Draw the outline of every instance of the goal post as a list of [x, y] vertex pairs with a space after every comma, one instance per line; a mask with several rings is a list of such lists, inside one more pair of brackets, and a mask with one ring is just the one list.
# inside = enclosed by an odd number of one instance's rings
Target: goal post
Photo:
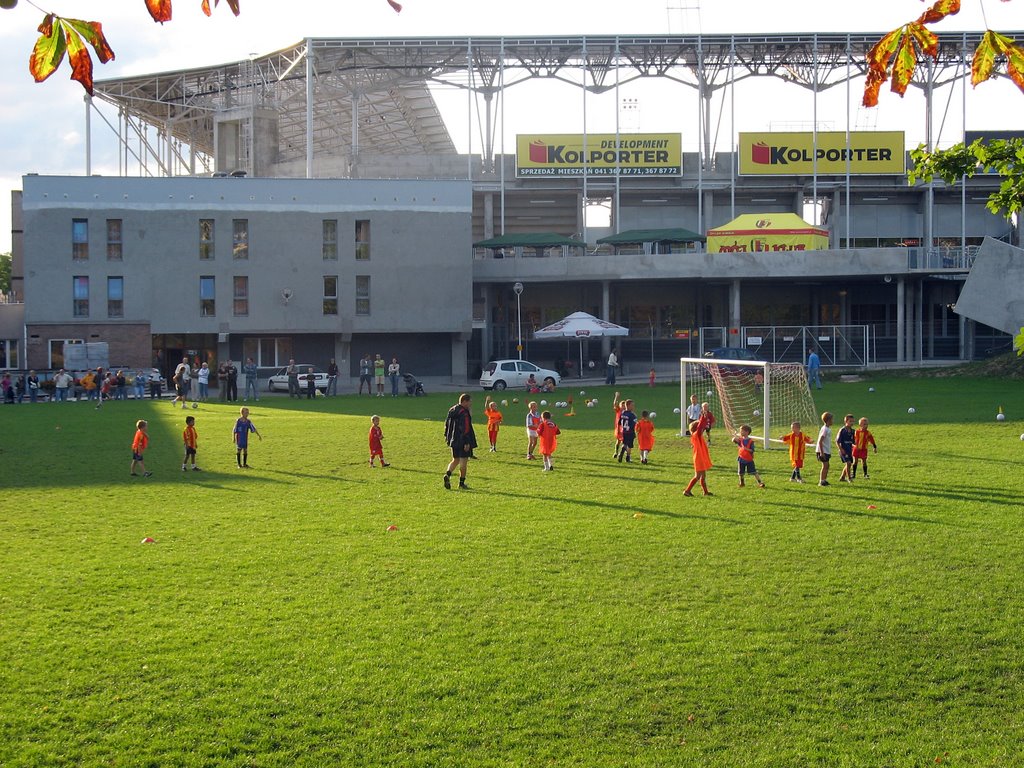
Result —
[[762, 441], [765, 448], [770, 448], [769, 441], [789, 432], [790, 426], [794, 420], [813, 427], [817, 419], [815, 407], [809, 387], [805, 368], [800, 363], [769, 363], [760, 361], [721, 360], [680, 357], [680, 436], [687, 431], [686, 409], [691, 403], [691, 395], [695, 395], [698, 403], [708, 402], [710, 409], [731, 436], [744, 424], [750, 425], [752, 437]]

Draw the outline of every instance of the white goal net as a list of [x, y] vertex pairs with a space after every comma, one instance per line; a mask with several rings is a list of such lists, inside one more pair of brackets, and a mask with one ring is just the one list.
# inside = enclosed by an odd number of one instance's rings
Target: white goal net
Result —
[[711, 360], [707, 358], [680, 358], [680, 434], [687, 432], [687, 410], [695, 396], [697, 405], [707, 402], [717, 421], [731, 435], [745, 423], [752, 428], [752, 436], [760, 439], [767, 449], [770, 439], [778, 440], [789, 431], [791, 423], [798, 420], [805, 430], [815, 428], [818, 418], [804, 368], [801, 364], [777, 363], [731, 360]]

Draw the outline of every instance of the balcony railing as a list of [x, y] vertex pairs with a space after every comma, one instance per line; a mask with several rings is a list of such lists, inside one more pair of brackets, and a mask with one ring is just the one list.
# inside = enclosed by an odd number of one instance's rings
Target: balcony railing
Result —
[[966, 271], [972, 267], [980, 246], [973, 245], [964, 247], [907, 247], [908, 270], [923, 270], [927, 271], [944, 270], [953, 270]]

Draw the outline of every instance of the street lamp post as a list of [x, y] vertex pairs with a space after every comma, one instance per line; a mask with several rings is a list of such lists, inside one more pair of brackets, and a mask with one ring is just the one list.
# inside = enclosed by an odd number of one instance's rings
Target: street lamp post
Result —
[[518, 337], [517, 347], [518, 353], [518, 359], [522, 361], [522, 350], [523, 352], [522, 337], [521, 308], [521, 302], [520, 297], [524, 290], [524, 285], [520, 282], [516, 282], [513, 286], [513, 290], [516, 295], [517, 303], [517, 315]]

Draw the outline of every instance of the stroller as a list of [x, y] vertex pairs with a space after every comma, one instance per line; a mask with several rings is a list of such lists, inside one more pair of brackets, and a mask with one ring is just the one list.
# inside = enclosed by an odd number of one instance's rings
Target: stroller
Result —
[[413, 374], [409, 373], [403, 374], [403, 379], [406, 389], [406, 396], [425, 396], [426, 394], [422, 382], [416, 378]]

